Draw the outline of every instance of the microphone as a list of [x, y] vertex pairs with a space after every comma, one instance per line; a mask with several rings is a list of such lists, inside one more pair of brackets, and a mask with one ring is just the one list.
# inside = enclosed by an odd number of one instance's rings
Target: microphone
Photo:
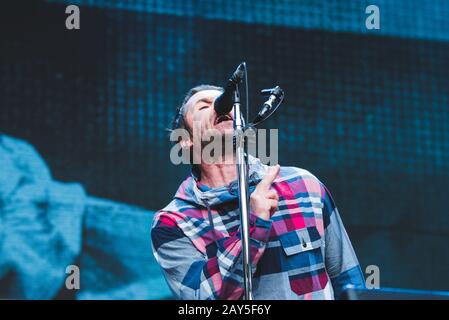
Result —
[[245, 74], [246, 65], [243, 61], [237, 68], [227, 82], [223, 93], [215, 99], [214, 104], [214, 108], [217, 115], [221, 115], [228, 114], [232, 110], [234, 101], [234, 94], [237, 88], [237, 84], [241, 82]]
[[270, 96], [264, 103], [260, 111], [257, 115], [253, 122], [253, 126], [254, 125], [258, 124], [267, 119], [277, 108], [282, 102], [284, 98], [284, 91], [278, 86], [270, 89], [265, 89], [261, 90], [261, 94], [265, 96]]
[[264, 103], [262, 108], [258, 115], [262, 118], [273, 108], [273, 103], [278, 99], [282, 99], [284, 94], [283, 90], [278, 86], [274, 87], [276, 88], [269, 89], [265, 89], [261, 90], [261, 94], [267, 96], [265, 95], [269, 95], [269, 96], [268, 100]]

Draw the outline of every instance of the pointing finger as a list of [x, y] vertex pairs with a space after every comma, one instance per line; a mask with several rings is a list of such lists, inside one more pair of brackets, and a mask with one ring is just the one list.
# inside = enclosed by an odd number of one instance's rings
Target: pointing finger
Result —
[[280, 166], [278, 165], [274, 166], [271, 166], [267, 174], [259, 184], [257, 187], [257, 189], [264, 191], [268, 191], [272, 183], [278, 174], [280, 169]]

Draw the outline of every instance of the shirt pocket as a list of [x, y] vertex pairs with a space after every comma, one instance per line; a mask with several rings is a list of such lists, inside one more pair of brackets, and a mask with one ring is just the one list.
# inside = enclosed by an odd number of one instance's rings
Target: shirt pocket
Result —
[[283, 260], [283, 270], [287, 272], [291, 289], [295, 293], [300, 296], [311, 292], [322, 290], [326, 287], [329, 279], [325, 267], [322, 249], [323, 241], [316, 227], [307, 227], [282, 234], [279, 238], [282, 248]]

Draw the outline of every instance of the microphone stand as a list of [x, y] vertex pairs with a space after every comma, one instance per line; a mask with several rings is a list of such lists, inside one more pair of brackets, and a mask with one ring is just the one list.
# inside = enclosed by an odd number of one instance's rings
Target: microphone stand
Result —
[[234, 101], [233, 105], [234, 109], [234, 128], [236, 140], [236, 156], [238, 180], [238, 189], [240, 213], [240, 231], [242, 247], [244, 290], [244, 300], [253, 300], [252, 289], [252, 269], [250, 253], [249, 234], [249, 202], [248, 179], [248, 158], [246, 151], [245, 125], [241, 111], [240, 100], [240, 94], [237, 84], [234, 93]]
[[[244, 285], [244, 300], [253, 300], [252, 275], [252, 267], [250, 253], [250, 238], [249, 233], [250, 229], [249, 216], [249, 199], [248, 176], [248, 167], [247, 140], [244, 132], [248, 128], [245, 123], [241, 110], [239, 86], [238, 76], [234, 73], [233, 77], [235, 88], [233, 92], [234, 130], [236, 141], [236, 166], [238, 178], [238, 191], [240, 214], [240, 232], [242, 248], [243, 279]], [[250, 126], [252, 127], [264, 121], [274, 113], [283, 100], [284, 94], [281, 88], [277, 87], [270, 89], [265, 89], [260, 92], [264, 95], [270, 95], [269, 100], [265, 103], [263, 108]], [[246, 79], [247, 75], [246, 64], [243, 63], [244, 70]]]

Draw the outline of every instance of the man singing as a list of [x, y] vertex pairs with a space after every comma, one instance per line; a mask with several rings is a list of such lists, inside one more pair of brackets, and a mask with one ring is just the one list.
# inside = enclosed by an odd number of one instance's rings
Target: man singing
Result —
[[[249, 156], [250, 223], [250, 250], [252, 266], [254, 299], [337, 299], [345, 285], [364, 286], [364, 279], [354, 251], [329, 191], [316, 177], [306, 170], [294, 167], [266, 166], [259, 159]], [[155, 215], [151, 232], [153, 252], [162, 269], [169, 286], [179, 299], [241, 299], [243, 295], [243, 272], [236, 167], [235, 163], [220, 161], [213, 163], [202, 161], [192, 167], [192, 174], [183, 181], [172, 201]], [[195, 151], [194, 145], [198, 142], [192, 137], [194, 123], [199, 124], [201, 134], [213, 129], [225, 136], [233, 134], [233, 110], [227, 115], [218, 117], [214, 109], [214, 101], [222, 92], [223, 88], [207, 85], [202, 85], [191, 89], [187, 94], [173, 121], [173, 129], [185, 129], [190, 134], [178, 142], [182, 148]], [[234, 158], [234, 149], [225, 153], [221, 156]]]

